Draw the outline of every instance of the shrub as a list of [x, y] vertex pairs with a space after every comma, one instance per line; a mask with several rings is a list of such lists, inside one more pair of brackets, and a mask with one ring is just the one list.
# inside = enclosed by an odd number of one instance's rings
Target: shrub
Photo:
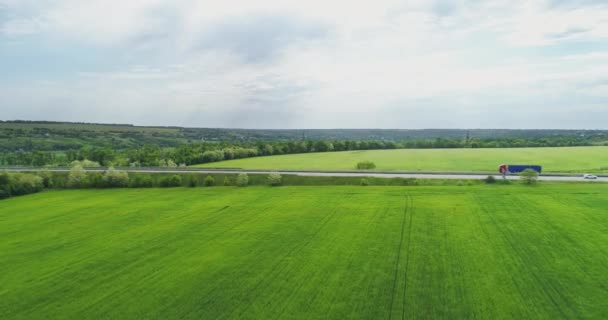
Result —
[[245, 173], [239, 173], [237, 176], [236, 181], [236, 185], [240, 187], [244, 187], [248, 185], [249, 183], [249, 178], [247, 174]]
[[484, 180], [485, 183], [488, 184], [492, 184], [496, 183], [496, 180], [494, 176], [490, 175], [488, 175]]
[[231, 185], [231, 181], [229, 177], [227, 175], [224, 179], [223, 184], [225, 186], [229, 186]]
[[359, 170], [371, 170], [376, 168], [376, 164], [370, 161], [363, 161], [358, 163], [357, 162], [356, 168]]
[[80, 166], [85, 168], [88, 167], [100, 167], [101, 165], [97, 162], [86, 159], [85, 159], [81, 161], [76, 160], [71, 162], [70, 165], [71, 167]]
[[117, 170], [111, 167], [107, 170], [106, 170], [102, 178], [103, 186], [112, 188], [117, 187], [125, 187], [128, 185], [129, 181], [128, 173], [124, 171]]
[[102, 188], [106, 187], [103, 177], [103, 173], [97, 172], [91, 172], [87, 174], [87, 177], [85, 183], [84, 182], [83, 187], [87, 187]]
[[270, 173], [267, 178], [267, 183], [271, 186], [280, 186], [282, 183], [282, 177], [279, 173], [273, 172], [274, 173]]
[[368, 179], [364, 178], [360, 180], [360, 185], [363, 186], [368, 186], [370, 183]]
[[167, 167], [176, 168], [177, 166], [177, 165], [173, 160], [169, 159], [166, 161]]
[[408, 186], [413, 185], [411, 186], [418, 185], [418, 180], [415, 178], [405, 178], [407, 179], [403, 179], [401, 184], [404, 185]]
[[38, 176], [42, 178], [43, 184], [45, 188], [48, 188], [52, 186], [53, 185], [52, 181], [53, 175], [47, 168], [43, 169], [38, 172]]
[[75, 188], [83, 187], [85, 185], [86, 179], [86, 173], [82, 166], [80, 165], [77, 165], [73, 166], [69, 173], [68, 178], [68, 184], [67, 182], [68, 187]]
[[190, 187], [197, 187], [199, 183], [198, 176], [189, 176], [188, 185]]
[[457, 182], [457, 186], [464, 186], [465, 184], [462, 180], [458, 180]]
[[177, 175], [168, 176], [161, 179], [160, 186], [163, 187], [176, 187], [181, 186], [182, 179], [181, 176]]
[[207, 175], [203, 182], [204, 184], [204, 186], [210, 187], [214, 185], [215, 184], [215, 180], [213, 176]]
[[7, 172], [3, 172], [1, 173], [0, 174], [0, 199], [6, 198], [10, 197], [11, 193], [10, 180], [10, 176]]
[[42, 178], [38, 176], [30, 174], [20, 174], [15, 176], [15, 181], [13, 184], [13, 188], [12, 193], [17, 195], [21, 195], [33, 193], [41, 191], [44, 187]]
[[531, 185], [536, 183], [538, 178], [538, 174], [539, 173], [534, 170], [530, 169], [526, 169], [520, 173], [520, 178], [524, 184], [526, 184]]
[[150, 175], [149, 174], [146, 174], [142, 175], [137, 175], [131, 178], [129, 185], [131, 187], [139, 188], [138, 187], [144, 188], [153, 187], [154, 185], [154, 181]]

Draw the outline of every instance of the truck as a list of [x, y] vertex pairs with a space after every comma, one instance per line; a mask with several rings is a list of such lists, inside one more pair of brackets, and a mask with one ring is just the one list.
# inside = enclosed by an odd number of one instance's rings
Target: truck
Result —
[[515, 174], [520, 173], [527, 169], [531, 169], [535, 171], [540, 175], [542, 171], [542, 167], [538, 165], [509, 165], [501, 164], [499, 167], [499, 172], [504, 175], [509, 174]]

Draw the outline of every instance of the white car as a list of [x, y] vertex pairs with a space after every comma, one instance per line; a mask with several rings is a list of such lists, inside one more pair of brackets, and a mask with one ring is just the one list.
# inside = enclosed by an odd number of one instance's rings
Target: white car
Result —
[[584, 174], [583, 177], [585, 179], [597, 179], [597, 176], [590, 174]]

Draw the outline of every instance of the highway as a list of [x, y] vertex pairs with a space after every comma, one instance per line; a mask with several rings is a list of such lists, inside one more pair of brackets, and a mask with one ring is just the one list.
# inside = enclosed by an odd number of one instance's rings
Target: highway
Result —
[[[426, 172], [422, 173], [410, 172], [373, 172], [369, 171], [365, 172], [345, 171], [305, 171], [283, 170], [257, 170], [235, 169], [206, 169], [184, 168], [118, 168], [116, 169], [137, 173], [164, 173], [187, 174], [210, 174], [214, 173], [231, 174], [237, 173], [258, 174], [267, 174], [274, 172], [284, 175], [313, 176], [324, 177], [367, 177], [390, 178], [442, 179], [466, 180], [483, 179], [488, 176], [488, 173], [438, 173]], [[608, 177], [602, 176], [594, 180], [583, 179], [582, 175], [556, 174], [545, 174], [538, 177], [538, 181], [576, 181], [599, 182], [608, 182]], [[20, 167], [5, 167], [0, 170], [30, 172], [38, 171], [42, 168]], [[103, 172], [107, 168], [86, 168], [85, 170], [89, 172]], [[47, 168], [51, 171], [62, 172], [67, 172], [71, 169], [62, 167], [64, 168]], [[510, 180], [519, 180], [517, 174], [505, 177]], [[502, 175], [493, 175], [497, 179], [502, 179]]]

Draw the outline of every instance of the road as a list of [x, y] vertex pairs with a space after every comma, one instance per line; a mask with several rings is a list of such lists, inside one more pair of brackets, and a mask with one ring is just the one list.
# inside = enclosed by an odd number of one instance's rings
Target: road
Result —
[[[467, 180], [483, 179], [489, 175], [486, 173], [434, 173], [388, 172], [356, 172], [302, 171], [280, 170], [275, 171], [263, 170], [219, 169], [163, 168], [118, 168], [121, 170], [137, 173], [165, 173], [188, 174], [210, 174], [214, 173], [229, 174], [239, 173], [256, 174], [267, 174], [274, 172], [284, 175], [314, 176], [325, 177], [367, 177], [390, 178], [442, 179]], [[577, 181], [600, 182], [608, 182], [608, 177], [602, 176], [595, 180], [587, 180], [582, 178], [582, 175], [550, 174], [552, 175], [542, 175], [537, 178], [541, 181]], [[39, 168], [15, 167], [7, 167], [0, 170], [29, 172], [41, 170]], [[86, 171], [93, 172], [102, 172], [106, 170], [105, 168], [87, 168]], [[49, 168], [50, 171], [65, 172], [69, 171], [69, 168]], [[506, 176], [510, 180], [518, 180], [519, 176]], [[502, 179], [502, 175], [493, 175], [497, 179]]]

